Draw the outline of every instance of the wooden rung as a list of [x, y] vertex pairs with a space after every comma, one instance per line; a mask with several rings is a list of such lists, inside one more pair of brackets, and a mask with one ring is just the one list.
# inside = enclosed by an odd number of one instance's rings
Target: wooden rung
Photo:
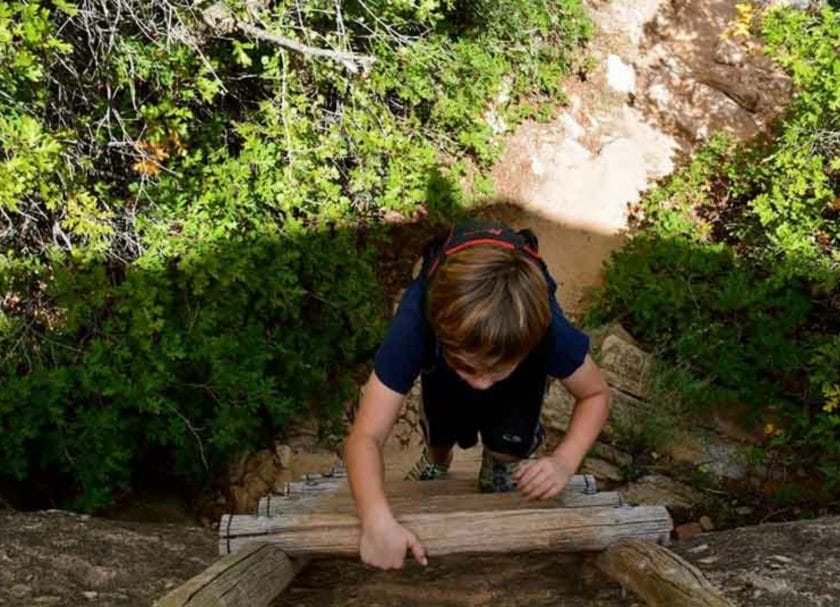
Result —
[[[261, 498], [258, 504], [257, 514], [261, 516], [270, 516], [279, 512], [285, 512], [294, 507], [285, 504], [292, 502], [301, 504], [300, 510], [305, 511], [313, 504], [318, 503], [316, 496], [333, 492], [335, 501], [341, 496], [351, 496], [345, 479], [314, 479], [310, 480], [287, 484], [288, 493], [282, 494], [274, 494]], [[389, 501], [401, 497], [423, 499], [436, 495], [472, 495], [478, 492], [477, 479], [444, 479], [433, 481], [386, 481], [385, 491]], [[575, 493], [591, 495], [597, 493], [597, 483], [593, 475], [574, 475], [564, 489], [564, 493]]]
[[[566, 552], [598, 551], [623, 538], [631, 537], [666, 542], [673, 527], [668, 511], [662, 506], [625, 507], [555, 508], [500, 510], [485, 512], [468, 511], [424, 513], [401, 515], [396, 518], [416, 534], [431, 556], [461, 553], [487, 553], [545, 551]], [[349, 514], [292, 514], [281, 517], [261, 517], [245, 515], [224, 515], [220, 527], [220, 546], [228, 551], [235, 551], [252, 542], [273, 542], [290, 555], [358, 556], [359, 527], [357, 517]]]
[[[567, 489], [552, 500], [529, 502], [522, 493], [492, 494], [471, 493], [403, 495], [389, 498], [389, 503], [395, 514], [408, 514], [424, 512], [478, 511], [496, 509], [574, 507], [619, 506], [623, 503], [620, 494], [616, 492], [603, 492], [592, 494], [581, 493]], [[341, 513], [352, 514], [356, 512], [354, 501], [349, 494], [335, 494], [322, 499], [314, 499], [310, 496], [289, 496], [277, 499], [264, 498], [259, 505], [259, 516], [275, 516], [300, 513]]]

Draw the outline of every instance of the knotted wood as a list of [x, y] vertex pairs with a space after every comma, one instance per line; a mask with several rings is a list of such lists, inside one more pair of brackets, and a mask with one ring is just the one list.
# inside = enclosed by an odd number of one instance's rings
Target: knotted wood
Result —
[[595, 559], [594, 563], [603, 573], [638, 595], [650, 607], [734, 607], [734, 604], [724, 597], [717, 588], [712, 585], [697, 568], [663, 546], [651, 542], [628, 538], [614, 543]]

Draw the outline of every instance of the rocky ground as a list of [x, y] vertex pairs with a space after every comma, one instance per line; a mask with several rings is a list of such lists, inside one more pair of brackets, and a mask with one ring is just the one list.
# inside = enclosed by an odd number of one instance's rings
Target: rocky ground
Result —
[[0, 511], [0, 605], [9, 606], [57, 605], [66, 606], [93, 605], [149, 605], [157, 598], [205, 568], [215, 559], [217, 552], [216, 534], [210, 530], [196, 526], [119, 522], [59, 511], [28, 513]]
[[[122, 523], [55, 511], [25, 514], [0, 511], [0, 606], [21, 607], [37, 605], [76, 606], [146, 605], [208, 566], [216, 557], [216, 533], [195, 526]], [[561, 555], [507, 555], [435, 558], [426, 569], [410, 562], [402, 572], [373, 571], [354, 561], [331, 559], [314, 561], [275, 605], [307, 607], [340, 606], [499, 606], [628, 607], [640, 605], [631, 595], [623, 596], [619, 586], [589, 574], [580, 558]], [[840, 517], [756, 526], [704, 534], [671, 544], [672, 549], [702, 570], [737, 605], [771, 607], [831, 606], [840, 604], [840, 582], [835, 575], [840, 568]]]
[[642, 193], [673, 170], [682, 159], [714, 133], [723, 131], [745, 140], [763, 132], [785, 106], [791, 92], [790, 81], [761, 54], [757, 42], [743, 39], [726, 40], [724, 34], [736, 15], [735, 2], [720, 0], [588, 0], [589, 9], [599, 33], [589, 47], [594, 67], [583, 80], [575, 79], [567, 82], [568, 103], [551, 123], [526, 122], [511, 136], [506, 152], [492, 172], [498, 194], [518, 207], [515, 212], [507, 211], [507, 220], [533, 228], [540, 238], [542, 253], [559, 284], [558, 297], [563, 309], [575, 316], [585, 310], [592, 288], [600, 284], [601, 265], [623, 241], [629, 207], [638, 202]]

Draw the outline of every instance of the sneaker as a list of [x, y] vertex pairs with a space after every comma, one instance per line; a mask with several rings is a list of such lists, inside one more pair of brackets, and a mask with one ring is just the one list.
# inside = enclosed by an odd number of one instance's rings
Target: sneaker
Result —
[[486, 449], [483, 450], [481, 467], [479, 473], [479, 490], [483, 493], [498, 493], [515, 491], [517, 487], [516, 481], [514, 480], [513, 475], [519, 463], [519, 460], [508, 462], [501, 462], [493, 458]]
[[417, 480], [421, 481], [436, 480], [443, 478], [448, 474], [449, 464], [439, 464], [432, 462], [428, 456], [427, 450], [425, 448], [412, 469], [405, 475], [404, 480]]

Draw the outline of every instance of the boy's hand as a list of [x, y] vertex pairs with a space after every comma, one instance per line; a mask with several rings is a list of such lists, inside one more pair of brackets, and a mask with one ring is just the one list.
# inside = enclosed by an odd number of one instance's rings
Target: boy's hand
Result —
[[383, 569], [399, 569], [403, 567], [406, 552], [410, 549], [418, 563], [424, 566], [428, 564], [424, 548], [415, 535], [392, 518], [368, 524], [363, 524], [360, 539], [360, 555], [363, 562], [368, 565]]
[[522, 462], [514, 473], [514, 477], [517, 482], [519, 488], [529, 499], [536, 500], [553, 498], [560, 493], [574, 473], [574, 469], [570, 466], [560, 457], [554, 455], [533, 460], [527, 460]]

